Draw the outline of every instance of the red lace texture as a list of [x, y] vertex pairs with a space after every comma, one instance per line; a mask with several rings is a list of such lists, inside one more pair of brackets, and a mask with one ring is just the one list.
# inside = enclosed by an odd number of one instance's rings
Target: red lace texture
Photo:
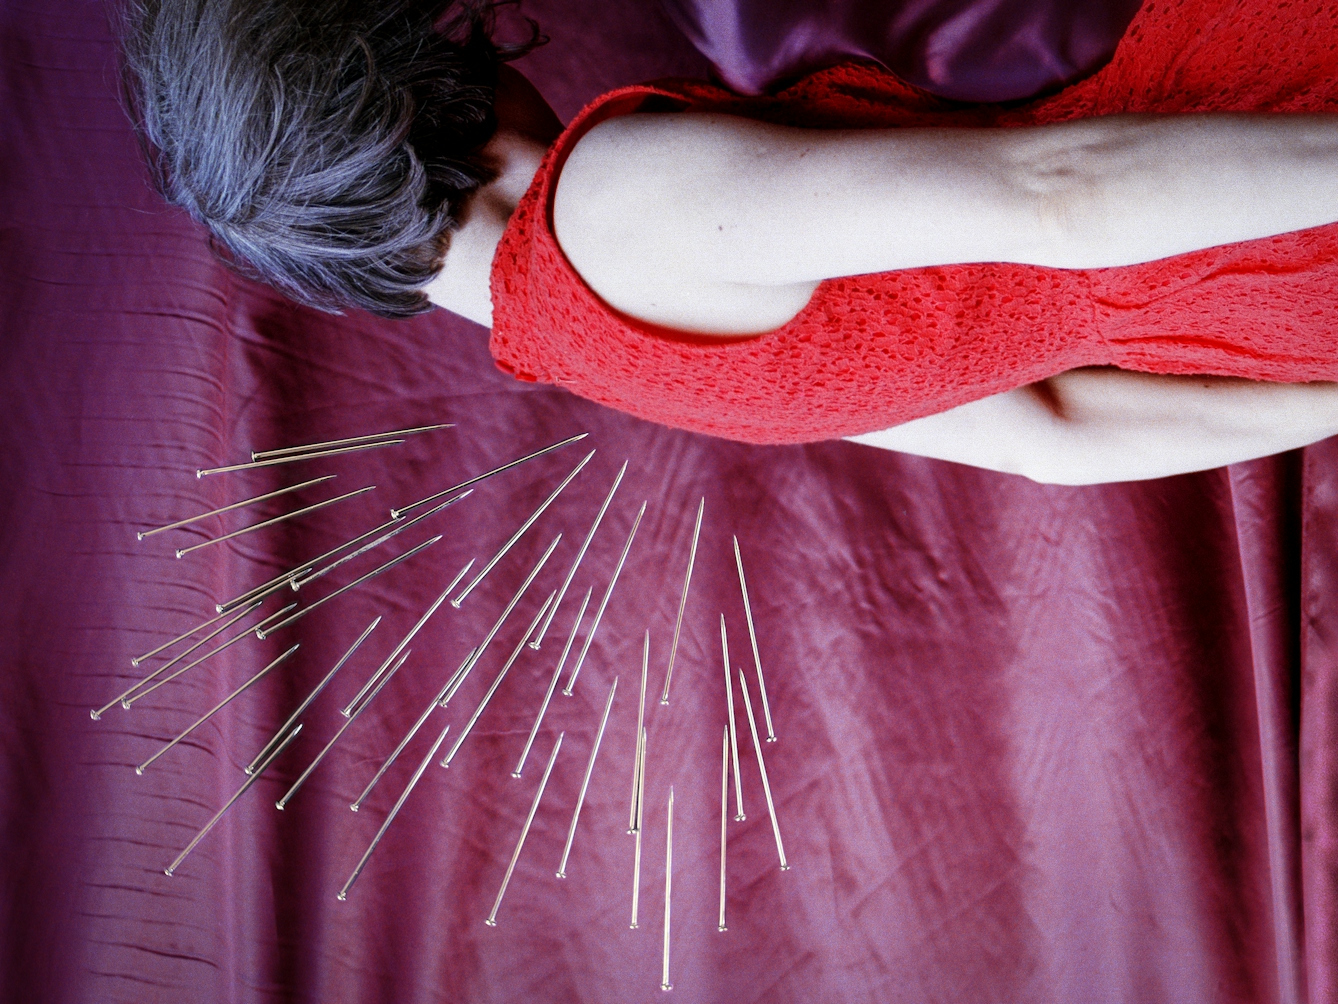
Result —
[[1267, 0], [1154, 2], [1140, 10], [1108, 65], [1081, 83], [1021, 108], [953, 107], [872, 66], [852, 63], [820, 72], [771, 97], [741, 97], [704, 82], [666, 81], [610, 92], [584, 109], [549, 152], [499, 245], [492, 273], [494, 320], [491, 349], [499, 367], [524, 380], [539, 380], [653, 422], [746, 442], [789, 443], [823, 440], [885, 428], [1082, 366], [1109, 365], [1152, 373], [1207, 374], [1289, 382], [1338, 379], [1338, 358], [1331, 348], [1338, 321], [1338, 225], [1209, 249], [1135, 266], [1100, 270], [1064, 270], [1008, 264], [959, 265], [882, 273], [825, 281], [802, 312], [779, 330], [738, 342], [697, 341], [627, 319], [608, 308], [577, 276], [557, 245], [551, 221], [552, 192], [566, 156], [584, 132], [601, 120], [645, 107], [722, 112], [804, 127], [1016, 126], [1127, 112], [1186, 113], [1210, 111], [1330, 112], [1338, 110], [1338, 13], [1313, 0], [1278, 8]]

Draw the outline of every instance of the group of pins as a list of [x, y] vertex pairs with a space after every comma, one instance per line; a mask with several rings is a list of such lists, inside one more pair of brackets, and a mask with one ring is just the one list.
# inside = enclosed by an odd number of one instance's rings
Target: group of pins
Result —
[[[134, 667], [212, 628], [205, 635], [90, 715], [96, 720], [117, 703], [125, 709], [251, 634], [261, 639], [292, 624], [325, 603], [404, 562], [443, 539], [437, 534], [301, 609], [294, 602], [242, 630], [191, 662], [184, 661], [220, 634], [251, 615], [273, 594], [285, 589], [298, 590], [468, 496], [477, 483], [587, 437], [582, 432], [389, 513], [392, 519], [218, 606], [214, 617], [130, 661]], [[439, 765], [448, 768], [525, 646], [538, 650], [627, 471], [624, 460], [559, 588], [548, 596]], [[245, 768], [247, 779], [164, 871], [170, 877], [226, 813], [300, 734], [301, 717], [378, 626], [382, 618], [377, 615]], [[341, 711], [345, 722], [275, 805], [282, 811], [329, 752], [409, 658], [411, 642], [473, 568], [470, 559]], [[560, 532], [540, 557], [480, 643], [468, 653], [350, 807], [355, 813], [437, 708], [446, 708], [562, 540]], [[720, 622], [727, 719], [722, 735], [718, 931], [726, 928], [726, 860], [730, 781], [732, 772], [736, 822], [745, 820], [728, 634], [723, 613]], [[249, 463], [196, 471], [197, 477], [322, 458], [403, 443], [410, 436], [452, 427], [440, 424], [254, 453]], [[644, 724], [651, 643], [648, 629], [644, 634], [636, 737], [627, 832], [635, 838], [630, 928], [638, 929], [648, 732]], [[595, 454], [591, 450], [450, 602], [457, 609], [575, 478]], [[423, 758], [336, 898], [343, 902], [407, 799], [447, 739], [450, 724], [445, 725]], [[737, 676], [781, 869], [789, 870], [747, 679], [740, 667]], [[592, 598], [593, 585], [585, 594], [511, 777], [520, 778]], [[562, 693], [570, 697], [647, 509], [643, 500]], [[571, 819], [556, 876], [565, 878], [579, 819], [618, 687], [617, 676], [610, 685]], [[496, 927], [497, 916], [565, 736], [556, 739], [485, 924]], [[667, 705], [704, 514], [705, 498], [698, 506], [660, 701]], [[733, 546], [768, 743], [776, 741], [738, 538]], [[138, 775], [296, 652], [295, 643], [137, 767]], [[671, 785], [666, 806], [665, 885], [661, 989], [670, 990], [669, 971], [672, 888], [674, 791]], [[136, 534], [139, 540], [323, 483], [336, 476], [324, 475]], [[316, 511], [375, 489], [370, 485], [175, 551], [176, 557]], [[405, 515], [430, 504], [431, 508], [407, 520]]]

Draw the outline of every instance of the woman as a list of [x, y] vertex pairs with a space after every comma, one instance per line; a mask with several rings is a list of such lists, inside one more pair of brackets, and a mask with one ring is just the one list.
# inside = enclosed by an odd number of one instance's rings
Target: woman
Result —
[[[840, 68], [754, 105], [694, 84], [631, 89], [600, 100], [565, 132], [539, 96], [488, 42], [484, 14], [459, 7], [442, 32], [431, 28], [442, 5], [399, 2], [368, 16], [358, 5], [157, 0], [134, 11], [126, 52], [147, 136], [158, 149], [164, 190], [261, 276], [301, 299], [326, 308], [352, 304], [402, 316], [439, 304], [489, 326], [500, 365], [654, 419], [753, 441], [795, 441], [856, 432], [859, 441], [1066, 484], [1121, 480], [1205, 469], [1307, 444], [1338, 432], [1338, 386], [1156, 374], [1196, 364], [1194, 337], [1143, 356], [1118, 351], [1099, 330], [1072, 336], [1088, 300], [1104, 303], [1110, 280], [1098, 272], [1338, 222], [1338, 119], [1322, 115], [1177, 114], [1077, 116], [1073, 87], [1037, 115], [916, 109], [911, 92], [870, 68]], [[905, 293], [985, 276], [984, 262], [1043, 311], [965, 316], [953, 331], [994, 336], [938, 360], [902, 322], [942, 319]], [[1205, 365], [1202, 371], [1294, 380], [1333, 380], [1322, 322], [1284, 333], [1294, 364]], [[1198, 28], [1165, 11], [1136, 21], [1130, 35], [1158, 35], [1163, 56]], [[1306, 295], [1331, 291], [1322, 247], [1306, 245], [1314, 281]], [[1090, 368], [1116, 360], [1154, 373]], [[896, 307], [849, 304], [890, 296]], [[1232, 16], [1201, 4], [1195, 17]]]

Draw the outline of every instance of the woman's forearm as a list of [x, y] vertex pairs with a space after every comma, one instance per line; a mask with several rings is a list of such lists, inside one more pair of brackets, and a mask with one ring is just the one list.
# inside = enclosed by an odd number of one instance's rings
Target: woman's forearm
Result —
[[750, 334], [778, 327], [800, 310], [820, 280], [899, 269], [977, 262], [1007, 262], [1064, 268], [1124, 265], [1338, 221], [1338, 115], [1120, 115], [1047, 125], [1010, 128], [923, 128], [826, 131], [783, 127], [723, 114], [625, 115], [602, 122], [579, 141], [562, 171], [555, 196], [554, 225], [563, 250], [587, 283], [612, 306], [642, 321], [703, 333]]
[[852, 438], [857, 442], [1019, 475], [1044, 483], [1075, 485], [1146, 479], [1210, 469], [1304, 446], [1338, 433], [1338, 383], [1276, 384], [1225, 378], [1160, 376], [1105, 368], [1073, 370], [1048, 380], [886, 430]]
[[1285, 233], [1338, 221], [1338, 116], [1306, 115], [1217, 114], [1160, 116], [1124, 115], [1078, 121], [1019, 133], [1016, 182], [1029, 190], [1054, 237], [1039, 265], [1073, 268], [1111, 267], [1158, 259], [1194, 250]]

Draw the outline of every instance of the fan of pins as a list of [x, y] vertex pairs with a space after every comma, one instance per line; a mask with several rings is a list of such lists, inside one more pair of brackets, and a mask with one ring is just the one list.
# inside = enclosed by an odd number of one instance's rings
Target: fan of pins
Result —
[[[286, 589], [297, 590], [464, 500], [480, 482], [586, 438], [581, 432], [391, 512], [390, 520], [215, 607], [215, 616], [131, 660], [132, 668], [160, 656], [164, 663], [90, 715], [96, 720], [119, 703], [124, 709], [250, 635], [263, 640], [338, 597], [410, 560], [442, 539], [434, 535], [300, 609], [295, 602], [240, 630], [195, 659], [186, 660], [216, 637], [251, 617], [270, 597]], [[730, 787], [734, 792], [734, 821], [745, 821], [733, 679], [735, 672], [781, 869], [789, 870], [748, 682], [742, 667], [732, 673], [727, 627], [720, 613], [725, 722], [722, 734], [718, 931], [725, 932]], [[282, 811], [317, 767], [409, 658], [411, 642], [448, 598], [456, 609], [534, 525], [595, 454], [588, 452], [462, 589], [450, 597], [476, 563], [468, 561], [341, 711], [343, 719], [323, 749], [275, 804]], [[525, 646], [538, 651], [624, 478], [629, 463], [624, 460], [560, 585], [543, 603], [440, 764], [448, 768]], [[297, 738], [306, 712], [382, 621], [380, 614], [371, 621], [245, 768], [245, 781], [164, 871], [171, 877], [195, 847]], [[558, 533], [488, 631], [443, 684], [350, 807], [357, 812], [381, 778], [437, 710], [446, 708], [540, 573], [563, 537]], [[649, 738], [646, 709], [651, 647], [648, 629], [643, 638], [627, 832], [635, 838], [630, 903], [630, 928], [638, 928]], [[252, 453], [250, 462], [196, 471], [196, 478], [326, 458], [401, 444], [414, 436], [454, 427], [438, 424]], [[443, 725], [336, 897], [344, 902], [384, 836], [446, 741], [451, 725]], [[616, 676], [608, 690], [555, 875], [565, 879], [577, 828], [618, 689]], [[643, 500], [573, 664], [563, 694], [570, 696], [624, 567], [647, 506]], [[505, 895], [566, 735], [555, 740], [485, 924], [496, 927]], [[659, 704], [667, 705], [694, 570], [705, 507], [704, 497], [697, 508]], [[582, 624], [595, 588], [586, 589], [512, 777], [520, 778]], [[733, 549], [767, 742], [776, 740], [738, 537], [733, 538]], [[670, 788], [666, 809], [661, 990], [670, 990], [674, 788]], [[137, 533], [140, 540], [321, 484], [337, 476], [330, 473]], [[177, 557], [323, 509], [374, 490], [372, 484], [174, 551]], [[139, 774], [298, 651], [295, 643], [137, 767]]]

